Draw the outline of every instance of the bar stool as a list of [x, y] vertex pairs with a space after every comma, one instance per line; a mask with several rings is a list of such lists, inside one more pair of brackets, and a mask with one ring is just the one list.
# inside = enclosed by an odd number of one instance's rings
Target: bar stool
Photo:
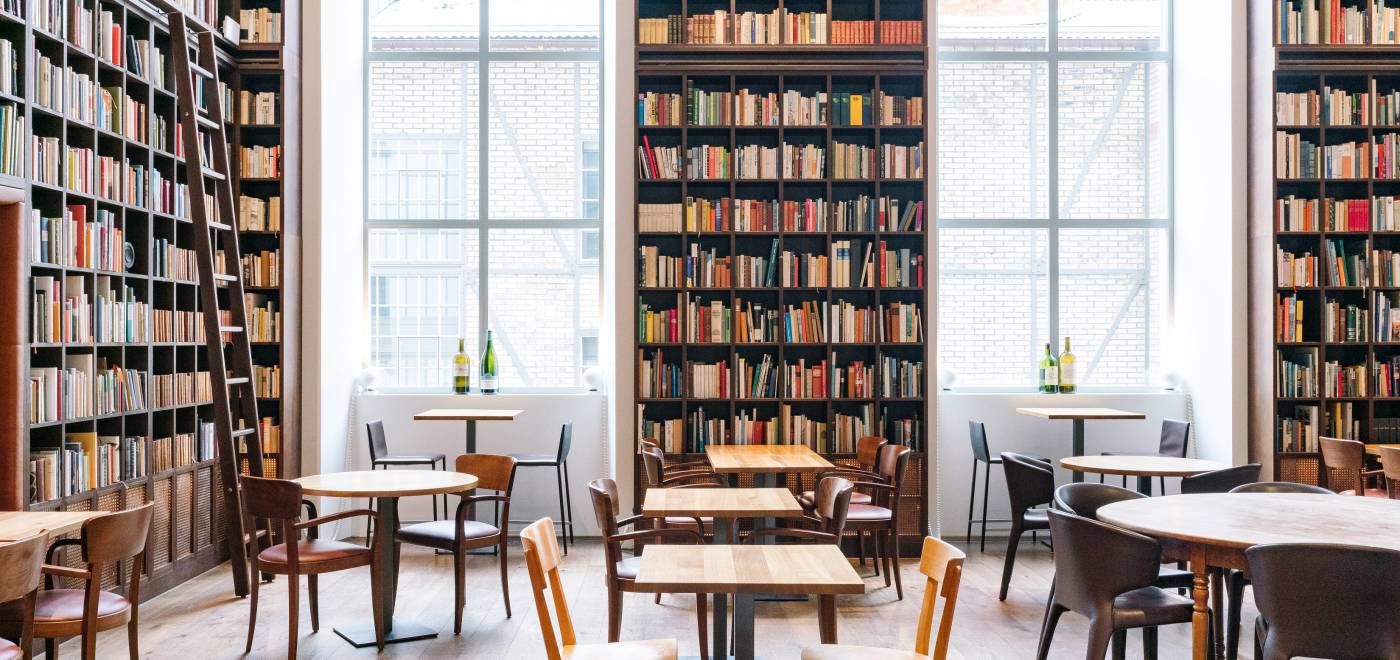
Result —
[[[572, 519], [572, 509], [567, 462], [571, 445], [572, 423], [563, 423], [556, 454], [510, 454], [517, 462], [517, 467], [553, 467], [556, 471], [556, 482], [561, 520], [555, 524], [559, 529], [562, 547], [566, 556], [569, 544], [576, 544]], [[520, 520], [512, 520], [513, 523], [530, 523], [534, 521]]]
[[[437, 470], [440, 464], [442, 470], [446, 471], [445, 454], [423, 454], [419, 455], [403, 454], [391, 454], [388, 449], [382, 420], [377, 419], [367, 422], [367, 433], [372, 470], [382, 468], [387, 469], [391, 466], [429, 465], [431, 470]], [[438, 520], [437, 497], [433, 495], [433, 521]], [[446, 516], [448, 509], [447, 494], [442, 494], [443, 516]]]
[[[969, 420], [969, 431], [974, 461], [970, 494], [967, 532], [965, 537], [970, 544], [972, 527], [976, 523], [981, 523], [979, 551], [985, 552], [985, 535], [987, 522], [1011, 522], [1010, 519], [987, 519], [990, 470], [992, 465], [1002, 463], [1001, 457], [990, 455], [984, 422]], [[977, 491], [977, 475], [979, 464], [983, 464], [982, 515], [981, 519], [974, 519], [973, 514]]]

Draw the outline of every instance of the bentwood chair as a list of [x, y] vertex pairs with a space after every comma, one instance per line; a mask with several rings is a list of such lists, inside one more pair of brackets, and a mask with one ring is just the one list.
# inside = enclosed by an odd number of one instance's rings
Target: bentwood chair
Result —
[[1384, 489], [1368, 487], [1371, 480], [1383, 477], [1383, 470], [1364, 470], [1365, 448], [1364, 443], [1354, 440], [1322, 437], [1318, 440], [1325, 469], [1327, 486], [1340, 494], [1373, 497], [1388, 497]]
[[[1189, 422], [1171, 419], [1163, 419], [1160, 432], [1157, 456], [1179, 458], [1185, 458], [1187, 454], [1190, 426]], [[1167, 494], [1165, 477], [1159, 477], [1160, 493]], [[1104, 452], [1103, 455], [1132, 455], [1132, 454], [1113, 452]], [[1127, 487], [1127, 476], [1123, 476], [1123, 487]], [[1100, 474], [1099, 479], [1100, 483], [1104, 483], [1104, 475]]]
[[[876, 470], [880, 450], [888, 444], [886, 440], [877, 436], [864, 436], [857, 440], [855, 448], [856, 467], [843, 466], [824, 474], [841, 476], [859, 481], [869, 481], [882, 482], [885, 480]], [[864, 567], [866, 560], [865, 531], [855, 531], [860, 564]], [[856, 490], [851, 497], [851, 504], [873, 505], [873, 498], [871, 493]], [[804, 491], [795, 498], [804, 509], [811, 510], [815, 500], [814, 491]], [[877, 576], [879, 573], [879, 561], [875, 562]]]
[[43, 576], [42, 571], [48, 534], [41, 532], [0, 546], [0, 603], [7, 603], [11, 607], [18, 607], [21, 615], [17, 637], [18, 644], [0, 638], [0, 660], [29, 660], [32, 656], [32, 644], [36, 602]]
[[1349, 660], [1400, 660], [1400, 552], [1363, 547], [1320, 544], [1272, 544], [1250, 547], [1245, 553], [1254, 583], [1255, 600], [1261, 615], [1256, 624], [1256, 658], [1262, 660], [1285, 660], [1296, 657], [1334, 658]]
[[[154, 503], [85, 520], [78, 539], [61, 539], [50, 543], [44, 568], [45, 588], [34, 598], [32, 636], [45, 639], [45, 657], [49, 660], [57, 658], [58, 639], [80, 635], [82, 639], [82, 659], [95, 660], [96, 637], [99, 632], [126, 626], [130, 658], [139, 658], [138, 629], [141, 568], [154, 507]], [[23, 602], [13, 602], [0, 606], [0, 631], [8, 635], [23, 628], [25, 618]], [[128, 574], [127, 590], [124, 596], [102, 589], [103, 574], [132, 560]], [[84, 569], [59, 566], [56, 551], [69, 546], [79, 548]], [[79, 580], [83, 586], [77, 589], [56, 588], [55, 577]]]
[[1380, 457], [1386, 490], [1390, 499], [1400, 499], [1400, 447], [1387, 446], [1380, 448]]
[[856, 484], [840, 476], [823, 476], [818, 480], [814, 495], [814, 506], [810, 514], [793, 520], [799, 523], [806, 523], [809, 527], [776, 527], [755, 529], [743, 540], [747, 543], [754, 543], [766, 537], [807, 540], [828, 544], [838, 544], [843, 534], [848, 528], [851, 496]]
[[[578, 644], [559, 572], [561, 561], [560, 551], [552, 521], [546, 517], [526, 527], [520, 534], [547, 657], [550, 660], [599, 660], [623, 658], [630, 660], [674, 660], [677, 656], [677, 643], [675, 639], [665, 639], [582, 645]], [[552, 596], [555, 611], [552, 616], [546, 597], [546, 591]], [[554, 617], [558, 618], [558, 637], [555, 633]]]
[[[926, 577], [924, 596], [916, 629], [915, 646], [912, 653], [876, 647], [841, 645], [823, 645], [804, 648], [802, 660], [839, 660], [853, 658], [863, 658], [869, 660], [945, 660], [949, 642], [965, 555], [960, 549], [933, 537], [925, 537], [918, 570]], [[944, 603], [936, 639], [931, 639], [935, 610], [939, 596], [943, 597]]]
[[[875, 562], [877, 566], [883, 564], [886, 588], [889, 586], [893, 574], [897, 597], [901, 601], [903, 596], [898, 543], [901, 496], [911, 450], [903, 445], [887, 444], [879, 450], [875, 473], [879, 480], [854, 481], [855, 488], [867, 490], [875, 496], [871, 504], [850, 504], [846, 525], [846, 530], [861, 533], [869, 532], [875, 540]], [[825, 474], [839, 475], [844, 473], [839, 472]]]
[[471, 550], [495, 547], [499, 568], [504, 608], [507, 618], [511, 618], [511, 612], [507, 574], [507, 529], [487, 523], [468, 519], [470, 505], [483, 502], [490, 502], [501, 507], [497, 522], [502, 519], [508, 520], [514, 479], [516, 475], [517, 461], [511, 456], [480, 454], [465, 454], [455, 458], [455, 471], [475, 475], [478, 479], [477, 491], [484, 490], [494, 491], [494, 494], [463, 494], [452, 519], [419, 523], [401, 527], [395, 535], [396, 540], [453, 554], [454, 576], [454, 634], [460, 634], [465, 599], [466, 557]]
[[[367, 434], [372, 470], [385, 469], [395, 466], [407, 466], [426, 465], [433, 470], [441, 469], [446, 471], [445, 454], [396, 454], [390, 453], [382, 420], [377, 419], [367, 422]], [[438, 520], [438, 501], [436, 496], [432, 496], [433, 520]], [[443, 517], [447, 512], [447, 497], [445, 493], [442, 497]]]
[[[370, 587], [373, 612], [380, 612], [380, 585], [373, 548], [340, 541], [319, 539], [318, 526], [339, 520], [362, 516], [377, 522], [377, 513], [368, 509], [354, 509], [300, 521], [303, 500], [301, 485], [294, 481], [244, 475], [239, 478], [243, 489], [243, 512], [256, 524], [264, 520], [282, 541], [250, 556], [250, 575], [264, 573], [286, 575], [288, 594], [288, 659], [297, 658], [300, 576], [306, 575], [313, 634], [319, 631], [318, 575], [367, 566], [370, 570]], [[260, 579], [251, 581], [250, 609], [245, 654], [251, 652], [256, 625]], [[384, 639], [381, 617], [372, 616], [378, 650], [383, 651]], [[301, 539], [301, 531], [307, 531], [307, 539]]]
[[[728, 483], [724, 476], [705, 469], [679, 470], [667, 470], [664, 454], [658, 447], [642, 446], [641, 451], [642, 474], [645, 488], [709, 488], [728, 487]], [[702, 535], [713, 531], [713, 517], [676, 517], [666, 517], [662, 522], [662, 526], [676, 527], [694, 529]]]
[[[703, 459], [688, 461], [675, 461], [668, 459], [664, 459], [664, 466], [668, 470], [677, 470], [681, 471], [696, 470], [711, 470], [708, 460]], [[638, 453], [640, 454], [642, 447], [651, 447], [661, 451], [664, 458], [664, 450], [659, 442], [654, 439], [648, 438], [639, 439], [639, 444]]]
[[1050, 530], [1046, 510], [1035, 507], [1052, 503], [1055, 488], [1053, 468], [1049, 462], [1017, 453], [1003, 452], [1000, 456], [1003, 462], [1011, 508], [1011, 526], [998, 599], [1005, 602], [1021, 536], [1027, 531]]

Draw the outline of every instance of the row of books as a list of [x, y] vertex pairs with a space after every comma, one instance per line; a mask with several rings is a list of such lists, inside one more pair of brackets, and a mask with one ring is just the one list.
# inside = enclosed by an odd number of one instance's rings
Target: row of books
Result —
[[276, 178], [281, 176], [281, 145], [267, 146], [256, 145], [241, 147], [240, 170], [240, 175], [249, 178]]
[[18, 55], [13, 42], [7, 39], [0, 39], [0, 92], [13, 96], [20, 97], [24, 95], [24, 91], [20, 87], [20, 76]]
[[266, 8], [257, 8], [253, 9], [240, 9], [238, 20], [240, 35], [240, 41], [248, 43], [280, 43], [282, 39], [282, 13]]
[[1379, 91], [1377, 80], [1369, 81], [1369, 91], [1361, 92], [1333, 88], [1329, 85], [1324, 87], [1321, 93], [1315, 90], [1276, 93], [1276, 124], [1291, 126], [1400, 126], [1400, 90]]
[[282, 315], [277, 302], [268, 295], [263, 293], [245, 293], [245, 309], [247, 318], [245, 328], [249, 341], [258, 342], [280, 342], [282, 337]]
[[255, 365], [253, 367], [253, 379], [255, 396], [259, 398], [281, 398], [281, 382], [280, 365]]
[[37, 275], [31, 278], [31, 340], [36, 343], [88, 343], [92, 341], [92, 313], [90, 300], [86, 290], [86, 278], [81, 275], [68, 275], [61, 278], [45, 275]]
[[142, 410], [146, 409], [147, 375], [145, 371], [109, 364], [106, 358], [98, 357], [98, 369], [94, 377], [96, 396], [96, 414], [101, 415]]
[[128, 59], [127, 66], [128, 70], [138, 76], [149, 80], [159, 87], [166, 88], [166, 69], [165, 56], [163, 50], [152, 44], [149, 40], [139, 39], [133, 34], [127, 42]]
[[1368, 199], [1312, 199], [1289, 195], [1275, 201], [1276, 230], [1282, 232], [1314, 232], [1318, 231], [1341, 232], [1400, 231], [1400, 207], [1395, 196], [1389, 195], [1375, 196]]
[[1277, 361], [1275, 391], [1280, 398], [1313, 398], [1318, 396], [1316, 358], [1316, 351], [1302, 351], [1288, 356], [1279, 351]]
[[210, 376], [208, 371], [188, 372], [153, 375], [151, 379], [151, 399], [154, 407], [161, 408], [175, 406], [186, 406], [207, 403], [213, 400]]
[[1306, 341], [1304, 330], [1305, 309], [1304, 300], [1295, 293], [1293, 294], [1275, 294], [1275, 341], [1281, 343], [1292, 343]]
[[162, 238], [153, 239], [151, 266], [151, 276], [189, 282], [196, 282], [198, 278], [196, 255], [194, 250], [177, 246], [168, 239]]
[[237, 123], [244, 125], [272, 125], [278, 123], [277, 112], [277, 93], [270, 91], [257, 92], [246, 90], [240, 90], [239, 95], [238, 114]]
[[[826, 147], [812, 144], [786, 144], [774, 147], [753, 144], [739, 146], [732, 150], [725, 146], [699, 145], [687, 147], [683, 155], [679, 147], [650, 146], [649, 137], [644, 136], [644, 145], [638, 147], [638, 171], [643, 180], [678, 180], [683, 177], [690, 180], [771, 180], [780, 178], [794, 180], [816, 180], [826, 177]], [[881, 144], [877, 147], [833, 141], [831, 176], [838, 179], [868, 179], [917, 180], [923, 178], [926, 157], [922, 140], [914, 145]]]
[[98, 209], [94, 221], [87, 220], [87, 205], [78, 204], [65, 207], [63, 218], [44, 218], [40, 209], [30, 209], [30, 258], [32, 262], [62, 266], [121, 272], [125, 270], [123, 254], [124, 241], [122, 229], [116, 225], [116, 214], [106, 209]]
[[275, 287], [280, 285], [280, 250], [264, 250], [254, 253], [244, 254], [241, 258], [242, 273], [245, 286], [262, 287]]
[[245, 195], [240, 195], [238, 213], [238, 228], [242, 231], [257, 231], [280, 232], [282, 228], [281, 207], [281, 197], [273, 196], [266, 199]]
[[200, 421], [195, 433], [178, 433], [170, 437], [157, 438], [151, 442], [151, 451], [154, 472], [160, 473], [210, 460], [216, 457], [214, 423]]
[[38, 503], [145, 476], [147, 443], [144, 436], [99, 435], [94, 432], [73, 432], [65, 435], [62, 446], [57, 448], [37, 447], [30, 452], [30, 501]]
[[847, 45], [890, 44], [922, 44], [925, 40], [924, 22], [920, 20], [883, 20], [878, 22], [873, 20], [832, 20], [828, 14], [820, 12], [794, 12], [781, 7], [770, 12], [731, 12], [720, 10], [711, 13], [688, 16], [677, 14], [654, 18], [638, 19], [638, 43], [644, 45], [671, 44], [729, 44], [736, 45], [827, 44]]
[[704, 407], [691, 411], [683, 418], [656, 419], [648, 416], [646, 404], [638, 404], [636, 437], [655, 440], [666, 453], [703, 453], [707, 445], [804, 445], [820, 453], [853, 453], [859, 437], [882, 433], [893, 441], [915, 448], [921, 447], [920, 419], [895, 415], [886, 410], [877, 415], [876, 406], [869, 404], [853, 407], [851, 411], [835, 411], [830, 422], [809, 410], [794, 413], [792, 405], [779, 404], [777, 416], [768, 416], [755, 409], [740, 409], [733, 414], [715, 415]]
[[153, 311], [153, 331], [154, 341], [164, 343], [177, 342], [181, 343], [194, 342], [203, 342], [205, 338], [204, 327], [201, 313], [195, 311], [157, 309]]
[[1276, 24], [1274, 29], [1276, 43], [1288, 45], [1400, 45], [1400, 8], [1389, 7], [1384, 0], [1376, 0], [1355, 4], [1344, 4], [1339, 0], [1277, 0]]
[[823, 199], [785, 200], [730, 199], [726, 197], [715, 200], [688, 196], [683, 204], [638, 204], [639, 230], [645, 232], [690, 232], [817, 232], [922, 231], [923, 201], [902, 201], [890, 196], [873, 197], [862, 194], [853, 199], [830, 202]]
[[1276, 278], [1277, 286], [1284, 287], [1311, 287], [1317, 285], [1317, 274], [1318, 268], [1317, 257], [1308, 252], [1299, 255], [1291, 252], [1280, 246], [1276, 246]]
[[1322, 341], [1335, 343], [1348, 342], [1367, 342], [1367, 330], [1370, 326], [1369, 310], [1361, 305], [1328, 299], [1324, 302], [1322, 320]]
[[147, 342], [150, 337], [150, 309], [147, 303], [137, 299], [135, 288], [112, 280], [110, 276], [100, 275], [95, 278], [94, 326], [95, 340], [100, 343]]
[[34, 423], [44, 423], [94, 416], [92, 355], [71, 355], [64, 357], [65, 367], [34, 367], [30, 369], [28, 385], [29, 393], [29, 422]]
[[[741, 302], [738, 312], [721, 300], [705, 302], [695, 300], [687, 293], [678, 298], [678, 308], [669, 310], [656, 309], [639, 300], [638, 342], [680, 342], [682, 335], [687, 343], [741, 343], [783, 341], [791, 343], [917, 343], [923, 340], [922, 316], [916, 303], [891, 302], [872, 307], [861, 306], [845, 301], [810, 301], [787, 305], [776, 315], [759, 305]], [[782, 330], [779, 334], [772, 322], [781, 318]]]

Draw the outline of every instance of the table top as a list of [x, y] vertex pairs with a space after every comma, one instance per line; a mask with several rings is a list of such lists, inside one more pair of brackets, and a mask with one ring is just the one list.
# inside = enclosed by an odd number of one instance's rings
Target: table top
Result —
[[1365, 447], [1366, 452], [1372, 455], [1379, 456], [1382, 448], [1400, 448], [1400, 444], [1366, 444]]
[[834, 465], [804, 445], [707, 445], [706, 452], [712, 471], [719, 473], [767, 473], [790, 472], [821, 472], [835, 469]]
[[51, 536], [63, 534], [80, 529], [85, 521], [109, 513], [101, 511], [5, 511], [0, 513], [0, 541], [11, 541], [27, 537], [46, 529]]
[[666, 593], [745, 593], [826, 595], [864, 593], [865, 584], [836, 545], [686, 545], [648, 544], [644, 549], [634, 586], [640, 591]]
[[1146, 419], [1146, 414], [1110, 408], [1092, 407], [1028, 407], [1015, 409], [1018, 414], [1054, 420], [1135, 420]]
[[1379, 498], [1333, 495], [1286, 493], [1234, 493], [1177, 495], [1116, 502], [1100, 508], [1097, 515], [1102, 521], [1154, 536], [1207, 545], [1239, 549], [1265, 543], [1320, 543], [1343, 544], [1400, 550], [1400, 502]]
[[1228, 464], [1199, 459], [1157, 456], [1151, 455], [1136, 456], [1132, 455], [1093, 455], [1062, 458], [1060, 462], [1061, 466], [1072, 471], [1111, 475], [1144, 476], [1185, 477], [1230, 467]]
[[803, 516], [803, 509], [787, 488], [652, 488], [647, 490], [642, 508], [642, 514], [647, 517], [660, 518], [671, 516], [706, 516], [726, 518], [799, 517]]
[[524, 410], [508, 409], [489, 409], [454, 408], [450, 409], [431, 409], [415, 414], [413, 419], [420, 421], [511, 421], [523, 414]]
[[455, 472], [428, 470], [371, 470], [321, 474], [302, 477], [295, 480], [307, 495], [345, 497], [398, 497], [462, 492], [476, 487], [478, 480], [474, 475]]

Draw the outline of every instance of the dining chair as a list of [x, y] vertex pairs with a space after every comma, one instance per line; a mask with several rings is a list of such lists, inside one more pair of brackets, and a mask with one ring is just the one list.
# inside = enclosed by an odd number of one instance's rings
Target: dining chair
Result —
[[[445, 455], [440, 453], [436, 454], [393, 454], [389, 450], [382, 419], [367, 421], [367, 436], [372, 470], [387, 469], [393, 466], [404, 466], [427, 465], [433, 470], [441, 469], [446, 471]], [[431, 496], [433, 511], [433, 520], [439, 520], [437, 496]], [[448, 508], [448, 502], [446, 494], [442, 495], [442, 511], [445, 518]], [[371, 508], [373, 508], [373, 500], [371, 500]]]
[[[947, 653], [965, 555], [961, 550], [941, 540], [931, 537], [925, 537], [920, 559], [919, 571], [926, 577], [924, 595], [917, 625], [913, 652], [904, 652], [878, 647], [843, 645], [822, 645], [804, 648], [802, 660], [839, 660], [853, 658], [863, 658], [871, 660], [945, 660]], [[933, 638], [933, 623], [939, 595], [944, 601], [937, 637]]]
[[1260, 660], [1282, 660], [1299, 657], [1381, 660], [1400, 660], [1400, 552], [1367, 547], [1321, 544], [1265, 544], [1252, 547], [1244, 551], [1254, 583], [1255, 599], [1260, 615], [1256, 625], [1256, 658]]
[[[972, 482], [969, 496], [968, 515], [968, 525], [965, 539], [970, 545], [973, 523], [980, 523], [981, 529], [979, 536], [979, 551], [985, 552], [986, 527], [988, 522], [1011, 522], [1011, 519], [988, 519], [988, 498], [990, 479], [990, 470], [992, 465], [999, 465], [1003, 462], [999, 456], [991, 456], [988, 443], [985, 424], [979, 421], [969, 420], [969, 434], [974, 463], [971, 470]], [[973, 514], [977, 491], [977, 473], [982, 465], [983, 477], [982, 510], [981, 519], [974, 519]]]
[[1383, 477], [1383, 470], [1364, 470], [1365, 448], [1364, 443], [1355, 440], [1319, 437], [1319, 445], [1325, 470], [1327, 487], [1341, 494], [1374, 497], [1387, 497], [1386, 490], [1368, 487], [1368, 483], [1373, 479]]
[[[1191, 422], [1164, 418], [1160, 430], [1158, 451], [1155, 456], [1178, 458], [1185, 458], [1187, 454]], [[1102, 452], [1103, 456], [1143, 455], [1123, 452]], [[1159, 477], [1160, 493], [1166, 494], [1166, 488], [1165, 477]], [[1125, 474], [1122, 478], [1122, 486], [1127, 488], [1128, 478]], [[1104, 483], [1104, 475], [1099, 474], [1099, 483]]]
[[[642, 470], [645, 488], [705, 488], [728, 487], [728, 482], [723, 475], [702, 469], [682, 470], [666, 470], [664, 454], [659, 448], [643, 446], [641, 450]], [[713, 532], [713, 517], [684, 517], [674, 516], [663, 519], [661, 526], [692, 528], [704, 536], [707, 530]]]
[[[877, 436], [865, 436], [858, 439], [855, 446], [856, 466], [838, 466], [835, 470], [824, 474], [833, 474], [861, 481], [884, 481], [876, 471], [876, 466], [881, 448], [888, 444], [885, 439]], [[860, 564], [864, 566], [866, 562], [866, 532], [856, 530], [856, 539]], [[873, 504], [872, 493], [861, 491], [857, 489], [851, 496], [851, 504]], [[814, 490], [800, 492], [796, 499], [803, 508], [809, 510], [814, 506]], [[879, 561], [875, 562], [877, 576], [879, 573]]]
[[708, 460], [702, 459], [687, 461], [674, 461], [665, 457], [664, 451], [660, 443], [654, 439], [648, 438], [639, 439], [639, 446], [638, 453], [640, 454], [641, 447], [653, 447], [662, 452], [666, 469], [683, 470], [711, 470]]
[[[868, 504], [850, 504], [846, 522], [846, 530], [859, 533], [869, 532], [875, 541], [875, 564], [883, 566], [886, 587], [890, 586], [892, 574], [898, 600], [902, 600], [903, 595], [899, 553], [899, 529], [901, 496], [909, 459], [912, 452], [909, 447], [895, 444], [887, 444], [879, 450], [875, 473], [879, 479], [852, 482], [857, 490], [862, 489], [873, 493], [874, 501]], [[839, 476], [843, 471], [823, 473]]]
[[46, 531], [0, 545], [0, 603], [6, 603], [5, 608], [18, 607], [19, 613], [18, 635], [11, 631], [6, 632], [18, 639], [18, 644], [0, 638], [0, 660], [29, 660], [32, 656], [32, 642], [34, 631], [35, 608], [42, 578], [46, 544], [49, 538]]
[[487, 501], [501, 507], [496, 521], [509, 520], [510, 503], [517, 466], [517, 460], [510, 456], [482, 454], [466, 454], [455, 457], [456, 472], [477, 476], [478, 482], [476, 491], [489, 490], [494, 494], [460, 494], [460, 501], [452, 519], [419, 523], [400, 527], [395, 536], [397, 541], [433, 548], [453, 555], [454, 579], [454, 634], [460, 634], [465, 599], [466, 557], [471, 550], [495, 547], [499, 568], [505, 615], [510, 619], [511, 613], [507, 572], [508, 527], [468, 519], [470, 506]]
[[1055, 579], [1045, 614], [1036, 660], [1044, 660], [1048, 655], [1056, 626], [1064, 612], [1072, 611], [1089, 618], [1088, 644], [1085, 658], [1102, 659], [1112, 644], [1115, 658], [1124, 658], [1127, 629], [1142, 628], [1144, 658], [1156, 659], [1158, 626], [1192, 622], [1193, 600], [1154, 586], [1161, 561], [1161, 547], [1157, 541], [1137, 533], [1053, 508], [1047, 514], [1055, 544]]
[[[1136, 491], [1112, 485], [1086, 482], [1079, 482], [1061, 485], [1055, 490], [1053, 507], [1098, 522], [1098, 510], [1104, 506], [1117, 502], [1146, 498], [1148, 496]], [[1158, 576], [1153, 585], [1161, 588], [1183, 590], [1192, 588], [1194, 575], [1189, 571], [1163, 564], [1158, 567]]]
[[1050, 529], [1046, 510], [1033, 507], [1052, 503], [1055, 487], [1053, 469], [1048, 461], [1042, 461], [1036, 458], [1013, 452], [1004, 452], [999, 455], [1003, 462], [1011, 509], [1011, 525], [998, 600], [1006, 600], [1020, 538], [1024, 532]]
[[1233, 489], [1243, 485], [1258, 482], [1261, 464], [1252, 463], [1203, 473], [1183, 478], [1181, 482], [1181, 494], [1228, 493]]
[[1386, 446], [1380, 448], [1380, 458], [1386, 491], [1390, 499], [1400, 499], [1400, 447]]
[[854, 492], [855, 483], [840, 476], [823, 476], [817, 483], [814, 493], [815, 500], [813, 510], [808, 514], [790, 521], [808, 524], [807, 528], [791, 526], [783, 527], [755, 528], [742, 542], [753, 544], [767, 537], [807, 540], [823, 543], [838, 544], [849, 523], [850, 497]]
[[[57, 658], [58, 639], [81, 635], [82, 660], [94, 660], [97, 633], [126, 626], [130, 658], [140, 658], [138, 647], [140, 580], [147, 537], [154, 509], [153, 502], [141, 506], [88, 519], [82, 526], [79, 538], [54, 540], [48, 547], [43, 569], [45, 588], [36, 595], [33, 603], [32, 636], [45, 639], [45, 660]], [[12, 635], [23, 627], [26, 618], [24, 603], [16, 601], [0, 606], [0, 633]], [[102, 589], [102, 575], [132, 559], [125, 595]], [[66, 547], [77, 547], [84, 568], [61, 566], [55, 552]], [[82, 589], [57, 588], [54, 577], [81, 581]]]
[[1258, 482], [1244, 484], [1231, 489], [1229, 493], [1293, 493], [1335, 495], [1335, 492], [1323, 487], [1315, 485], [1284, 481], [1273, 481], [1271, 482]]
[[555, 453], [533, 453], [511, 454], [516, 460], [519, 467], [553, 467], [556, 473], [556, 486], [560, 515], [558, 526], [566, 535], [561, 538], [565, 556], [569, 545], [576, 545], [568, 469], [568, 460], [571, 450], [572, 423], [567, 422], [562, 424], [559, 438]]
[[[243, 511], [255, 524], [262, 520], [276, 532], [280, 542], [250, 556], [250, 574], [268, 573], [287, 576], [288, 602], [288, 659], [297, 658], [299, 610], [300, 575], [306, 575], [312, 632], [319, 632], [318, 575], [368, 566], [370, 570], [370, 586], [376, 642], [381, 652], [384, 645], [383, 623], [377, 613], [381, 611], [379, 576], [374, 548], [336, 540], [319, 540], [318, 526], [331, 522], [361, 516], [376, 522], [378, 515], [370, 509], [354, 509], [301, 520], [303, 501], [301, 485], [294, 481], [241, 475]], [[249, 618], [245, 654], [251, 652], [256, 626], [260, 580], [252, 579]], [[306, 539], [301, 538], [301, 531], [307, 532]]]
[[[668, 528], [652, 529], [637, 529], [625, 533], [620, 530], [646, 519], [639, 514], [619, 519], [620, 499], [616, 481], [601, 477], [590, 482], [588, 486], [596, 519], [603, 537], [606, 567], [605, 577], [608, 596], [608, 642], [618, 642], [620, 637], [624, 593], [637, 592], [634, 583], [641, 560], [641, 556], [623, 557], [622, 543], [644, 539], [655, 539], [659, 541], [670, 539], [683, 543], [703, 544], [703, 539], [695, 529]], [[696, 593], [700, 656], [708, 658], [707, 594]]]
[[[617, 658], [632, 660], [674, 660], [677, 656], [677, 643], [675, 639], [664, 639], [584, 645], [578, 644], [559, 572], [561, 556], [552, 521], [545, 517], [527, 526], [520, 534], [546, 653], [549, 660], [599, 660]], [[546, 591], [552, 596], [555, 611], [552, 617], [546, 597]], [[555, 633], [554, 617], [558, 618], [558, 637]]]

